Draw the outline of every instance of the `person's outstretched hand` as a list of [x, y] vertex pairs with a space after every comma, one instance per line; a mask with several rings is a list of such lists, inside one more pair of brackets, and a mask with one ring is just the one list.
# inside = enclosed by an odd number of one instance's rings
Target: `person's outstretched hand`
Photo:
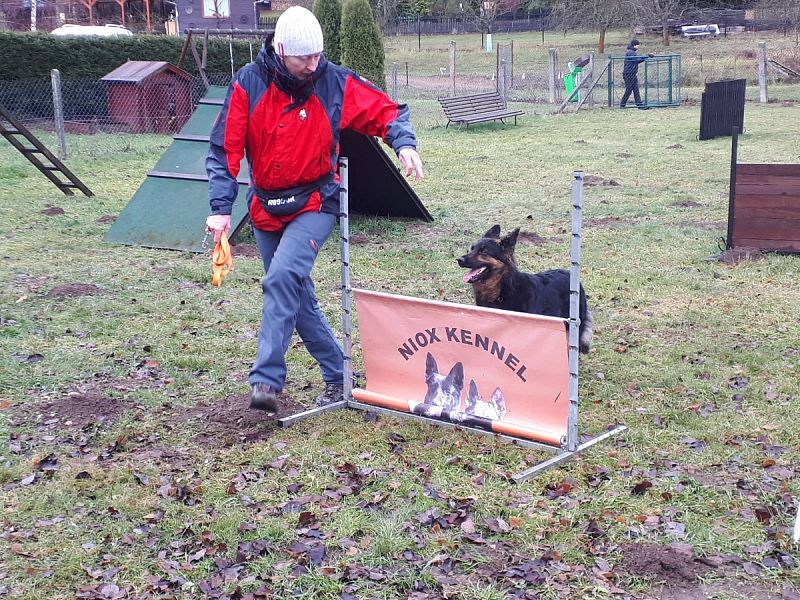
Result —
[[648, 56], [649, 58], [653, 58], [655, 55], [653, 53], [649, 53]]
[[215, 242], [218, 242], [223, 232], [227, 233], [230, 229], [231, 223], [231, 215], [211, 215], [207, 217], [206, 223], [207, 231], [213, 234]]
[[398, 157], [405, 170], [405, 174], [408, 178], [413, 171], [417, 180], [423, 178], [423, 166], [420, 157], [415, 148], [407, 147], [401, 149], [398, 154]]

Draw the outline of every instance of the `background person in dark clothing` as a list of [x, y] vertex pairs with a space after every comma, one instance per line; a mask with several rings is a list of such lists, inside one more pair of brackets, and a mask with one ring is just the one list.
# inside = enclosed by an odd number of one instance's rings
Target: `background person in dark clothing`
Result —
[[623, 72], [623, 78], [626, 87], [620, 103], [621, 108], [625, 107], [632, 92], [637, 107], [644, 109], [648, 108], [643, 103], [640, 95], [638, 81], [638, 73], [639, 63], [646, 61], [648, 57], [653, 57], [653, 53], [646, 56], [638, 56], [637, 51], [641, 42], [637, 39], [632, 39], [628, 45], [625, 56]]

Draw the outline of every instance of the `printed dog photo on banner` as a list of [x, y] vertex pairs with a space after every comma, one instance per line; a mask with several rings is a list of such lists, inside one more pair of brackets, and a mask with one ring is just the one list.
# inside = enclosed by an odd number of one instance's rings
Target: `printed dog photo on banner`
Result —
[[569, 400], [568, 350], [564, 319], [489, 308], [399, 296], [363, 290], [354, 290], [366, 381], [366, 389], [353, 389], [353, 397], [357, 401], [467, 427], [472, 427], [559, 446], [566, 435]]
[[471, 378], [466, 398], [462, 401], [462, 393], [464, 386], [464, 366], [458, 361], [446, 375], [440, 373], [434, 356], [428, 351], [426, 358], [425, 375], [427, 390], [423, 403], [409, 399], [409, 409], [412, 413], [431, 418], [439, 419], [471, 427], [492, 430], [492, 421], [501, 421], [506, 412], [504, 395], [497, 386], [488, 401], [481, 398], [476, 382]]

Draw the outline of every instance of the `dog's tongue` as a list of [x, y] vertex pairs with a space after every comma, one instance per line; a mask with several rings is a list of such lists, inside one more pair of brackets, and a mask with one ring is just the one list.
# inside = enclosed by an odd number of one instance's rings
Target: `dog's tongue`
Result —
[[470, 283], [474, 277], [476, 277], [481, 270], [482, 272], [482, 268], [475, 268], [477, 269], [473, 269], [466, 273], [463, 277], [463, 281], [466, 283]]

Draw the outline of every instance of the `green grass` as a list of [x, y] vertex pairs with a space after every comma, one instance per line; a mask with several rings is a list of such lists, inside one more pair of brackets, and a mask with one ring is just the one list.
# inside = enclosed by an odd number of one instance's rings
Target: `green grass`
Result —
[[[416, 592], [449, 597], [498, 599], [526, 586], [545, 598], [605, 598], [610, 584], [591, 570], [605, 559], [615, 575], [614, 585], [631, 593], [650, 594], [651, 578], [621, 570], [619, 545], [630, 542], [687, 543], [701, 556], [735, 555], [754, 564], [752, 576], [736, 564], [712, 577], [719, 597], [741, 597], [730, 582], [776, 593], [798, 583], [797, 569], [776, 567], [775, 556], [799, 557], [788, 539], [800, 490], [796, 476], [800, 387], [800, 264], [796, 256], [768, 255], [764, 260], [729, 266], [710, 259], [726, 229], [730, 139], [698, 142], [699, 106], [641, 112], [601, 110], [559, 115], [536, 109], [514, 127], [496, 124], [466, 129], [443, 128], [435, 101], [411, 101], [427, 177], [413, 186], [436, 220], [430, 223], [351, 218], [351, 230], [376, 242], [352, 246], [353, 286], [468, 304], [473, 301], [454, 259], [492, 224], [538, 233], [551, 243], [517, 248], [520, 267], [531, 271], [568, 265], [570, 189], [574, 169], [620, 183], [585, 188], [582, 276], [596, 313], [596, 348], [581, 362], [581, 430], [593, 434], [618, 421], [630, 431], [518, 487], [500, 477], [544, 458], [536, 452], [444, 429], [347, 412], [322, 415], [256, 443], [227, 445], [197, 435], [204, 425], [181, 418], [187, 409], [245, 394], [260, 312], [260, 261], [237, 257], [235, 271], [218, 290], [211, 287], [207, 256], [106, 244], [101, 216], [119, 214], [170, 142], [168, 137], [120, 135], [69, 136], [69, 167], [93, 189], [96, 197], [65, 197], [5, 142], [0, 142], [0, 311], [0, 589], [13, 598], [74, 598], [77, 590], [109, 580], [132, 597], [202, 597], [224, 569], [215, 559], [233, 560], [243, 551], [242, 567], [218, 587], [252, 592], [265, 585], [278, 598], [405, 598]], [[740, 162], [796, 162], [800, 125], [797, 105], [747, 103]], [[85, 390], [121, 402], [126, 411], [110, 425], [81, 430], [51, 423], [35, 409]], [[314, 269], [320, 301], [335, 328], [340, 324], [338, 248], [330, 241]], [[289, 352], [288, 392], [308, 406], [322, 381], [306, 351], [294, 346]], [[506, 575], [508, 566], [543, 559], [542, 581], [530, 585]], [[57, 299], [47, 295], [53, 287], [70, 283], [94, 284], [99, 295]], [[327, 554], [316, 566], [298, 547], [295, 543], [325, 544]], [[435, 510], [454, 524], [448, 528], [426, 518]], [[49, 474], [37, 469], [51, 453], [58, 461]], [[501, 517], [511, 530], [494, 532], [486, 523]], [[469, 541], [466, 517], [486, 543]], [[598, 540], [587, 534], [590, 520], [606, 534]], [[263, 552], [242, 547], [257, 540], [268, 542]], [[653, 483], [641, 496], [631, 492], [643, 480]], [[64, 208], [62, 217], [42, 214], [50, 206]], [[572, 482], [563, 496], [551, 491], [564, 481]]]

